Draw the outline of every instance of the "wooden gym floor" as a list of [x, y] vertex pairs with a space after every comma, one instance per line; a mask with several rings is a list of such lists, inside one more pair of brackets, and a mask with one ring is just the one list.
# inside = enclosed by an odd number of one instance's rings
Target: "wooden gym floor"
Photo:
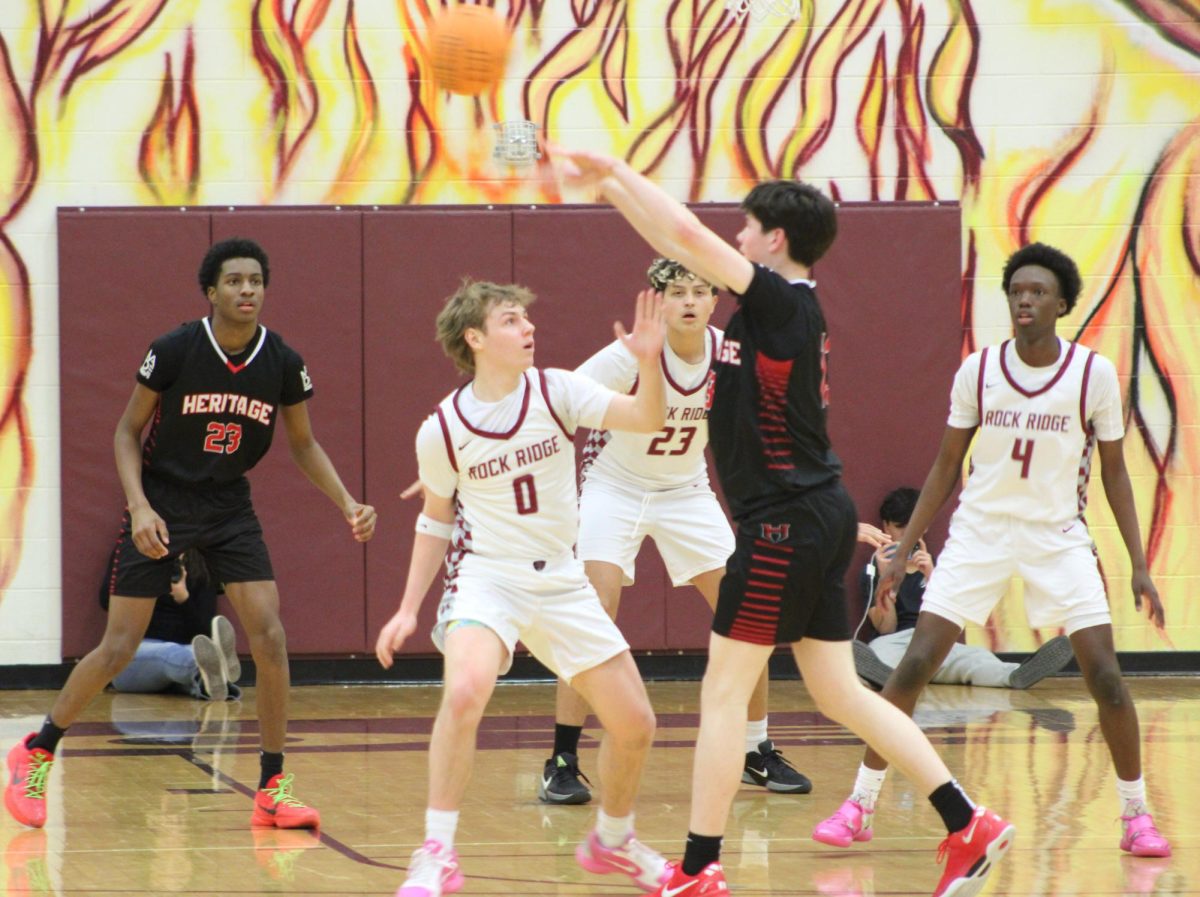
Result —
[[[41, 832], [21, 828], [5, 813], [0, 818], [1, 879], [10, 895], [392, 895], [423, 832], [427, 740], [439, 696], [437, 687], [319, 687], [294, 688], [287, 769], [296, 775], [296, 794], [322, 811], [321, 833], [252, 831], [248, 825], [257, 767], [253, 688], [241, 702], [216, 705], [176, 697], [103, 694], [71, 730], [52, 774], [48, 824]], [[1120, 853], [1114, 778], [1092, 705], [1079, 678], [1059, 678], [1026, 692], [934, 686], [924, 700], [918, 717], [966, 788], [1018, 825], [1017, 842], [984, 891], [990, 895], [1200, 895], [1200, 709], [1195, 678], [1142, 678], [1129, 681], [1139, 708], [1151, 808], [1175, 849], [1170, 859], [1137, 859]], [[771, 726], [778, 747], [816, 783], [810, 796], [778, 795], [743, 785], [734, 804], [723, 857], [733, 894], [880, 897], [931, 894], [940, 874], [934, 860], [942, 832], [933, 808], [902, 777], [892, 774], [883, 790], [874, 841], [842, 851], [810, 841], [811, 827], [844, 800], [862, 752], [860, 742], [815, 712], [801, 683], [773, 682]], [[462, 815], [457, 843], [467, 880], [463, 895], [603, 897], [641, 893], [624, 880], [594, 876], [576, 868], [572, 851], [592, 823], [595, 807], [549, 807], [536, 800], [535, 783], [552, 743], [553, 687], [542, 684], [499, 686], [480, 733], [475, 775]], [[660, 724], [642, 788], [638, 817], [639, 837], [677, 859], [686, 829], [699, 683], [662, 683], [649, 686]], [[54, 696], [49, 691], [0, 692], [0, 751], [37, 726]], [[580, 758], [585, 772], [594, 770], [597, 730], [587, 729]]]

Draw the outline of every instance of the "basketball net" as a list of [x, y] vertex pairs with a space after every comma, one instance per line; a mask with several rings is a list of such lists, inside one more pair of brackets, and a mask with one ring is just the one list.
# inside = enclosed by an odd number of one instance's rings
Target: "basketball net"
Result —
[[800, 17], [800, 0], [726, 0], [725, 9], [733, 14], [736, 22], [741, 23], [748, 13], [757, 22], [769, 16], [787, 17], [794, 21]]

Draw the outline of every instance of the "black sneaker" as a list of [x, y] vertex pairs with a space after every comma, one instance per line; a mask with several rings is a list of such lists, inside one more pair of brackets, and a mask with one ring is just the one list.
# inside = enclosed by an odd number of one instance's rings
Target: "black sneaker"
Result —
[[806, 794], [812, 790], [812, 782], [792, 766], [774, 746], [771, 740], [761, 742], [757, 751], [746, 753], [742, 782], [762, 786], [773, 792]]
[[1073, 653], [1068, 636], [1058, 636], [1046, 642], [1011, 673], [1009, 680], [1010, 687], [1016, 689], [1027, 689], [1044, 678], [1057, 672], [1071, 660]]
[[877, 690], [881, 690], [894, 669], [883, 662], [869, 645], [857, 639], [852, 641], [852, 648], [855, 666], [857, 674]]
[[538, 798], [544, 802], [558, 804], [584, 804], [591, 800], [590, 790], [582, 782], [591, 782], [579, 769], [576, 755], [569, 753], [560, 753], [546, 761], [538, 786]]

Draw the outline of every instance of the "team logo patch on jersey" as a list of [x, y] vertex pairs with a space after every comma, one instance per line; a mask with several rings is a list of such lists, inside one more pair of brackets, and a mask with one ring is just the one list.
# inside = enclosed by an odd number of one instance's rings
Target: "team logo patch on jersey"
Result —
[[313, 389], [313, 383], [307, 371], [306, 365], [301, 371], [300, 374], [303, 390], [308, 391]]
[[156, 357], [152, 348], [147, 354], [139, 370], [139, 375], [144, 378], [148, 379], [152, 374], [156, 364]]
[[789, 538], [790, 532], [790, 524], [786, 523], [780, 524], [772, 524], [764, 523], [760, 525], [761, 537], [765, 540], [774, 543], [780, 543], [785, 541]]

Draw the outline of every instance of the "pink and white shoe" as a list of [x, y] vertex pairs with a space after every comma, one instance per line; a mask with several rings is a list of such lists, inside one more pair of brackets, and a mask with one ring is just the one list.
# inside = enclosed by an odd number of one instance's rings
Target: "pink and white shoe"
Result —
[[1121, 816], [1123, 833], [1119, 848], [1138, 857], [1169, 857], [1171, 853], [1170, 845], [1167, 839], [1159, 833], [1154, 824], [1152, 816], [1148, 812], [1133, 817]]
[[813, 829], [812, 840], [832, 846], [847, 848], [853, 842], [866, 842], [871, 840], [873, 836], [872, 824], [874, 811], [865, 809], [860, 803], [847, 799], [834, 814], [821, 822]]
[[576, 858], [579, 865], [587, 871], [598, 874], [620, 873], [628, 876], [645, 891], [654, 891], [671, 879], [672, 869], [664, 857], [640, 842], [631, 833], [621, 845], [615, 848], [608, 848], [602, 845], [594, 829], [576, 849]]
[[456, 852], [445, 848], [438, 840], [429, 839], [413, 853], [406, 880], [396, 892], [396, 897], [438, 897], [456, 892], [462, 888], [465, 879], [460, 870]]

